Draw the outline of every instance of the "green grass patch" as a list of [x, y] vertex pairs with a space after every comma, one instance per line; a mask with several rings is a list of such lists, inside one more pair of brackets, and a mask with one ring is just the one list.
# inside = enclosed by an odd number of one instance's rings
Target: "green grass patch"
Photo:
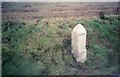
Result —
[[[118, 51], [119, 48], [117, 46], [120, 42], [118, 38], [118, 20], [116, 16], [109, 16], [105, 19], [107, 20], [93, 19], [89, 20], [81, 19], [73, 19], [65, 20], [61, 19], [49, 20], [41, 19], [37, 26], [31, 25], [29, 25], [23, 22], [11, 21], [3, 22], [2, 25], [2, 74], [5, 75], [27, 75], [29, 74], [34, 75], [38, 75], [42, 74], [45, 75], [49, 74], [49, 75], [53, 74], [57, 75], [61, 75], [70, 74], [68, 75], [75, 74], [115, 74], [117, 73]], [[87, 60], [84, 64], [80, 64], [76, 63], [70, 51], [71, 49], [71, 32], [77, 23], [80, 23], [86, 28], [87, 32], [87, 48], [88, 56]]]

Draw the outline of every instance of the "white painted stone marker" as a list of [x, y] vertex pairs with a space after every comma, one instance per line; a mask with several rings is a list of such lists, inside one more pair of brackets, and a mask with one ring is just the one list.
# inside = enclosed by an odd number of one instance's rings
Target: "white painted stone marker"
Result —
[[85, 63], [84, 62], [86, 61], [87, 57], [86, 43], [86, 35], [87, 33], [85, 28], [80, 24], [79, 24], [75, 26], [72, 32], [72, 38], [71, 36], [72, 40], [72, 50], [71, 50], [73, 54], [73, 55], [75, 58], [77, 62]]

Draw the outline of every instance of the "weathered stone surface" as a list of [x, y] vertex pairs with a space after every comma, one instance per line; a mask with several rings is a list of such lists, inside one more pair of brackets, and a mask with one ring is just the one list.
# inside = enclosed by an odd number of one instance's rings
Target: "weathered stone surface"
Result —
[[86, 44], [86, 35], [87, 33], [85, 28], [80, 24], [79, 24], [75, 26], [72, 32], [72, 38], [71, 36], [72, 40], [72, 51], [73, 55], [75, 58], [77, 62], [80, 62], [84, 63], [86, 61], [87, 57]]

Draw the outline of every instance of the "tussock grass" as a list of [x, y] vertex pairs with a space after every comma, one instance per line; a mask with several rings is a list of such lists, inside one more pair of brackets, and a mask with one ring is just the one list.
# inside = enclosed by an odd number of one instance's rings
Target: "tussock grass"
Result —
[[[18, 75], [29, 75], [27, 74], [38, 75], [42, 74], [44, 75], [49, 74], [49, 75], [53, 74], [58, 75], [63, 75], [68, 74], [66, 75], [77, 74], [81, 74], [79, 75], [86, 74], [112, 74], [116, 74], [118, 70], [117, 69], [118, 63], [117, 65], [118, 59], [118, 48], [117, 46], [120, 42], [118, 38], [118, 21], [117, 16], [110, 16], [105, 20], [103, 21], [99, 19], [88, 19], [90, 20], [82, 19], [75, 19], [73, 18], [65, 20], [60, 18], [53, 19], [49, 20], [45, 19], [41, 19], [39, 23], [35, 26], [34, 24], [30, 24], [22, 22], [11, 21], [5, 22], [3, 20], [2, 27], [2, 74], [5, 75], [13, 75], [11, 74]], [[87, 32], [87, 46], [88, 58], [87, 60], [84, 64], [78, 63], [77, 64], [71, 53], [71, 32], [77, 23], [83, 24], [82, 25], [86, 28]]]

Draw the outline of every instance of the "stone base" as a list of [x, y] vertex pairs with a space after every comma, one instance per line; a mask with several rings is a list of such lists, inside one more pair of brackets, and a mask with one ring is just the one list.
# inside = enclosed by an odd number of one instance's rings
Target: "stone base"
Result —
[[79, 62], [84, 63], [86, 61], [87, 57], [87, 50], [85, 48], [84, 50], [76, 51], [77, 52], [73, 51], [72, 50], [73, 55], [75, 58], [77, 62]]

